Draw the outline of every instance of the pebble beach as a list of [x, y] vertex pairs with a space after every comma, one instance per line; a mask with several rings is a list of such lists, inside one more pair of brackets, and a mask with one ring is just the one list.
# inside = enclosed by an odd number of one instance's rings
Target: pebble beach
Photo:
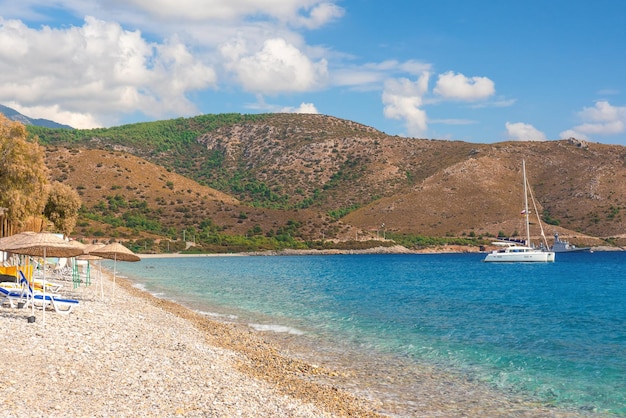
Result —
[[126, 417], [143, 416], [166, 417], [309, 417], [447, 416], [582, 416], [574, 413], [508, 399], [470, 382], [448, 381], [444, 375], [429, 372], [417, 377], [420, 389], [409, 404], [394, 404], [374, 391], [366, 391], [351, 379], [356, 375], [350, 371], [311, 362], [290, 354], [265, 335], [241, 325], [219, 322], [172, 302], [155, 297], [118, 278], [114, 287], [110, 276], [102, 278], [104, 298], [98, 283], [75, 289], [67, 282], [65, 296], [77, 298], [81, 303], [70, 314], [62, 315], [48, 309], [44, 319], [42, 310], [35, 310], [35, 323], [27, 322], [32, 310], [12, 308], [5, 304], [1, 309], [0, 354], [3, 362], [0, 383], [0, 417]]

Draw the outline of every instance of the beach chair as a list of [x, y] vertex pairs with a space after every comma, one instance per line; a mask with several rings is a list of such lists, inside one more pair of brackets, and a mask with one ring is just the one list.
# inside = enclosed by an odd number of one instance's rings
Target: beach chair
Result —
[[24, 295], [23, 290], [19, 289], [0, 287], [0, 297], [2, 301], [1, 306], [6, 302], [8, 302], [11, 308], [17, 308], [17, 303], [21, 302], [25, 304], [27, 303], [27, 296]]
[[[57, 292], [61, 289], [63, 285], [59, 283], [51, 282], [47, 280], [45, 280], [46, 292]], [[35, 287], [35, 290], [43, 290], [44, 280], [42, 279], [33, 279], [33, 283]]]
[[55, 296], [47, 294], [45, 295], [45, 299], [43, 294], [36, 293], [34, 295], [32, 303], [34, 303], [36, 307], [40, 307], [44, 309], [50, 306], [59, 314], [68, 314], [72, 312], [73, 308], [79, 304], [78, 300], [62, 298]]
[[51, 307], [59, 314], [68, 314], [72, 312], [73, 308], [79, 304], [78, 300], [63, 298], [56, 294], [45, 294], [34, 291], [22, 273], [20, 282], [24, 289], [23, 293], [27, 294], [27, 298], [26, 305], [33, 304], [33, 306], [44, 309]]

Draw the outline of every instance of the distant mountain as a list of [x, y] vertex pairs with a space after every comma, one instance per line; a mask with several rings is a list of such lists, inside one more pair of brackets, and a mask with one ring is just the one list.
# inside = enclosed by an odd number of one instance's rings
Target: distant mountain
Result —
[[24, 115], [11, 108], [1, 105], [0, 106], [0, 113], [2, 113], [8, 118], [12, 120], [17, 121], [25, 125], [41, 126], [42, 127], [53, 128], [74, 129], [70, 126], [66, 125], [55, 122], [50, 120], [44, 119], [34, 119]]

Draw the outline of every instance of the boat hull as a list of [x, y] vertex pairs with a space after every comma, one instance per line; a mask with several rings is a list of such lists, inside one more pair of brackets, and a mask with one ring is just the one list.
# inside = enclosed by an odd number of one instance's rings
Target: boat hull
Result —
[[555, 262], [555, 252], [534, 251], [532, 252], [493, 252], [487, 255], [484, 261], [487, 262]]

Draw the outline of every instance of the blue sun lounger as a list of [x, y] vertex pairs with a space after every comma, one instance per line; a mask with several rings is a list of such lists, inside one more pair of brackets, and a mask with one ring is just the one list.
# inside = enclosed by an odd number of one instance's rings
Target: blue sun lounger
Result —
[[5, 300], [9, 302], [11, 308], [15, 308], [17, 303], [22, 302], [26, 303], [27, 297], [23, 291], [14, 289], [7, 289], [3, 287], [0, 287], [0, 298], [2, 298], [2, 305], [5, 301]]
[[45, 310], [50, 305], [57, 313], [64, 314], [69, 314], [73, 309], [73, 308], [79, 304], [78, 300], [62, 298], [57, 295], [51, 294], [45, 294], [45, 298], [42, 293], [35, 293], [22, 273], [20, 271], [21, 277], [20, 282], [25, 290], [27, 289], [28, 296], [27, 304], [33, 303], [35, 307], [40, 307]]

